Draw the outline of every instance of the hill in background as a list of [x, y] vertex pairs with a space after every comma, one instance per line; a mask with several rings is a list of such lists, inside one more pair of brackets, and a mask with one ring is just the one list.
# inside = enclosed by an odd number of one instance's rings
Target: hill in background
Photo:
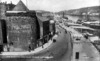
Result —
[[76, 9], [67, 10], [58, 12], [58, 14], [64, 14], [77, 15], [84, 15], [88, 14], [91, 15], [100, 15], [100, 6], [93, 6], [91, 7], [87, 7]]

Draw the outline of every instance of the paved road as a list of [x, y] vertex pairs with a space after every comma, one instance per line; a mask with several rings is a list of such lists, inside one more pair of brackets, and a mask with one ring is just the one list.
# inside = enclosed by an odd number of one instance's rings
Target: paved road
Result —
[[[31, 58], [25, 59], [25, 58], [18, 58], [18, 59], [16, 59], [14, 58], [14, 59], [2, 59], [1, 61], [71, 61], [71, 56], [72, 56], [72, 43], [71, 42], [73, 41], [71, 40], [71, 36], [69, 32], [66, 33], [64, 29], [62, 29], [62, 28], [58, 27], [60, 32], [57, 38], [56, 38], [56, 42], [55, 43], [53, 43], [47, 48], [41, 51], [40, 52], [33, 55], [33, 54], [31, 54], [32, 55], [32, 58], [30, 59]], [[45, 58], [45, 57], [48, 57], [48, 56], [52, 58], [49, 58], [47, 59], [47, 58]], [[29, 57], [30, 55], [27, 55]], [[44, 58], [43, 57], [44, 57]], [[33, 59], [32, 59], [33, 58]]]
[[[71, 61], [100, 61], [100, 55], [98, 51], [97, 50], [90, 41], [89, 39], [85, 39], [82, 34], [81, 34], [75, 30], [69, 27], [66, 27], [63, 23], [59, 25], [61, 25], [62, 26], [66, 29], [71, 32], [72, 37], [74, 36], [79, 37], [82, 39], [77, 41], [75, 38], [72, 38], [73, 40], [73, 56]], [[79, 57], [77, 59], [76, 57], [76, 53], [79, 53]], [[78, 56], [78, 55], [77, 54], [77, 56]]]
[[82, 53], [85, 54], [85, 59], [88, 61], [100, 61], [100, 55], [96, 48], [93, 46], [93, 44], [89, 42], [89, 40], [84, 39], [82, 45]]
[[[73, 54], [72, 61], [100, 61], [100, 55], [98, 51], [97, 50], [90, 41], [89, 39], [85, 39], [83, 35], [80, 33], [71, 28], [66, 27], [66, 30], [67, 28], [70, 32], [71, 30], [72, 36], [76, 33], [76, 37], [78, 37], [82, 38], [80, 40], [76, 40], [76, 38], [72, 38], [73, 40]], [[76, 57], [76, 52], [80, 53], [79, 54], [79, 58], [77, 60]], [[79, 35], [80, 35], [81, 36], [79, 36]]]

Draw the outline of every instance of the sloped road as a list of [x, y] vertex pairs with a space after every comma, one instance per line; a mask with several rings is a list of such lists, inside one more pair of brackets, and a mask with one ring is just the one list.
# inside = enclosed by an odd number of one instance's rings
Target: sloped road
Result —
[[[33, 58], [15, 58], [11, 59], [13, 58], [2, 59], [2, 61], [71, 61], [72, 51], [72, 41], [71, 36], [69, 32], [66, 33], [65, 30], [60, 27], [58, 27], [60, 32], [57, 38], [55, 38], [56, 40], [56, 42], [51, 44], [49, 47], [43, 50], [38, 53], [29, 55], [27, 55], [27, 57], [31, 56]], [[53, 57], [51, 58], [44, 58], [46, 57]]]

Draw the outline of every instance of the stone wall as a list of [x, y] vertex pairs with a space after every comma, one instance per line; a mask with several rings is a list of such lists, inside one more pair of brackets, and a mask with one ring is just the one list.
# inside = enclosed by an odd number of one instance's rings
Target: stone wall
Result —
[[35, 43], [36, 41], [37, 36], [36, 35], [36, 30], [37, 32], [36, 25], [36, 19], [33, 18], [28, 16], [7, 16], [6, 20], [7, 24], [7, 33], [8, 37], [7, 35], [9, 43], [12, 42], [13, 42], [14, 47], [17, 48], [22, 48], [23, 50], [27, 50], [30, 43]]

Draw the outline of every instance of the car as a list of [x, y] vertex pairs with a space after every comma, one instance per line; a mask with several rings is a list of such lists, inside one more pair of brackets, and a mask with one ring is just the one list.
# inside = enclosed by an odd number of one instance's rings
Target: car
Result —
[[77, 41], [81, 40], [79, 39], [81, 38], [76, 38]]
[[99, 45], [100, 45], [100, 40], [96, 40], [92, 43]]

